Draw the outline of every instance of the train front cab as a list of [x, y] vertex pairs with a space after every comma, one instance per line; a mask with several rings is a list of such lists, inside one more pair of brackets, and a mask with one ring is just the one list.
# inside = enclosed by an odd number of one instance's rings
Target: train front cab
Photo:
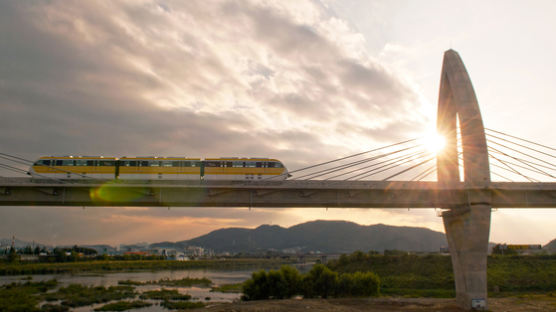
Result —
[[33, 164], [29, 170], [29, 174], [34, 178], [41, 179], [49, 178], [60, 179], [85, 179], [89, 178], [102, 179], [114, 179], [115, 175], [115, 167], [116, 157], [110, 157], [95, 156], [81, 157], [68, 156], [58, 157], [52, 156], [50, 157], [42, 157]]

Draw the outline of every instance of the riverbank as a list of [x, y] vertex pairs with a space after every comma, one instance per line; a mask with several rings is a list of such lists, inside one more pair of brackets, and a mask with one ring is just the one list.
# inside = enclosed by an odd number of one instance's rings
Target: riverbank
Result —
[[[274, 312], [329, 311], [339, 312], [358, 311], [374, 312], [391, 311], [418, 312], [432, 311], [443, 312], [457, 312], [464, 311], [456, 305], [455, 299], [379, 297], [381, 298], [350, 298], [328, 299], [304, 299], [268, 300], [228, 303], [209, 305], [202, 309], [191, 310], [194, 311], [221, 312], [237, 311], [236, 312]], [[540, 295], [523, 295], [506, 298], [489, 298], [489, 310], [494, 311], [519, 312], [543, 312], [556, 310], [556, 293]]]
[[277, 268], [284, 264], [291, 264], [295, 262], [282, 259], [272, 259], [256, 258], [254, 259], [227, 259], [205, 260], [180, 261], [160, 260], [101, 260], [77, 262], [45, 263], [0, 263], [0, 275], [23, 275], [46, 274], [73, 274], [87, 272], [98, 272], [102, 273], [119, 272], [150, 271], [180, 270], [189, 269], [213, 269], [232, 270], [244, 268]]

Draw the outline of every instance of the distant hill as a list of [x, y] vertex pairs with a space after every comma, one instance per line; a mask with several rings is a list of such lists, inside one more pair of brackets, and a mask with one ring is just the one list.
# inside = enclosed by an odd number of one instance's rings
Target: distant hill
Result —
[[544, 246], [543, 245], [543, 249], [553, 253], [556, 253], [556, 239], [553, 240]]
[[205, 235], [189, 240], [173, 243], [168, 242], [152, 244], [151, 247], [180, 248], [193, 245], [208, 248], [218, 252], [253, 252], [271, 250], [301, 252], [319, 251], [325, 253], [348, 253], [357, 250], [367, 251], [371, 250], [382, 251], [386, 249], [393, 249], [409, 251], [437, 251], [442, 247], [447, 247], [447, 242], [444, 234], [424, 228], [390, 226], [381, 224], [366, 226], [359, 225], [355, 223], [343, 221], [324, 221], [320, 220], [305, 223], [286, 228], [275, 225], [262, 225], [255, 229], [237, 228], [229, 228], [216, 230]]

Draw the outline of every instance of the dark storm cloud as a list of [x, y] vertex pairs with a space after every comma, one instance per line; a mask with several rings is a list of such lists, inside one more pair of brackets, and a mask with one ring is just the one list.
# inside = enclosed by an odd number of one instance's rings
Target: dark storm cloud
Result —
[[[360, 145], [349, 145], [345, 137], [356, 137], [361, 142], [375, 143], [402, 136], [415, 129], [406, 127], [417, 104], [415, 94], [382, 65], [351, 50], [351, 46], [363, 46], [360, 41], [344, 45], [345, 35], [331, 26], [333, 17], [321, 6], [314, 2], [200, 1], [113, 1], [103, 2], [81, 1], [2, 1], [0, 6], [0, 146], [2, 151], [33, 159], [43, 155], [145, 155], [209, 157], [230, 156], [258, 156], [279, 158], [291, 169], [342, 156], [361, 149]], [[74, 210], [54, 209], [50, 211], [30, 208], [20, 209], [0, 209], [0, 219], [22, 222], [28, 215], [34, 225], [42, 218], [49, 220], [42, 229], [37, 228], [35, 233], [53, 231], [60, 237], [80, 230], [84, 237], [101, 233], [134, 233], [130, 227], [102, 221], [107, 218], [143, 218], [133, 225], [153, 219], [158, 226], [172, 217], [196, 220], [217, 217], [245, 225], [279, 219], [281, 210], [246, 214], [233, 210], [188, 209], [175, 212], [155, 209], [137, 210], [108, 209], [85, 213]], [[0, 236], [4, 236], [17, 229], [3, 227]]]

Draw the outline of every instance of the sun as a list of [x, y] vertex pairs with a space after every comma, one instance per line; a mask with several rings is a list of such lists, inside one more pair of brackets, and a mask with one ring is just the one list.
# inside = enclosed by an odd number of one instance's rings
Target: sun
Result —
[[445, 138], [439, 134], [435, 132], [431, 132], [426, 135], [423, 139], [423, 143], [426, 150], [432, 153], [437, 154], [441, 153], [444, 149], [446, 144]]

